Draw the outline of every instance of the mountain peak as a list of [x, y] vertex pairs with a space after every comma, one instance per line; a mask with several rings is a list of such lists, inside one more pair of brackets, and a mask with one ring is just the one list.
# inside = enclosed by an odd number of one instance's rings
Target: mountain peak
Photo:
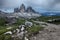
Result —
[[31, 13], [38, 13], [30, 6], [26, 8], [28, 9], [26, 9], [24, 4], [21, 4], [20, 9], [16, 8], [15, 11], [22, 13], [26, 13], [24, 12]]
[[35, 14], [35, 10], [30, 6], [29, 6], [26, 11], [29, 12], [34, 12]]
[[20, 11], [21, 13], [25, 12], [25, 5], [23, 3], [20, 7]]

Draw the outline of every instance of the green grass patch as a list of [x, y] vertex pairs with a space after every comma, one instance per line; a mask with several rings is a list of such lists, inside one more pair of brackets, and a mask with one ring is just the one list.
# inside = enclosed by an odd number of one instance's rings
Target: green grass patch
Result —
[[11, 26], [8, 26], [13, 28], [9, 29], [5, 29], [7, 28], [9, 27], [4, 28], [6, 27], [0, 27], [3, 29], [0, 29], [0, 35], [8, 31], [11, 31], [16, 29], [17, 28], [19, 27], [17, 26], [13, 26], [15, 25]]
[[11, 40], [11, 35], [6, 35], [2, 34], [1, 36], [0, 34], [0, 40]]
[[29, 35], [35, 34], [44, 29], [44, 27], [37, 25], [33, 26], [29, 28], [28, 26], [26, 29], [27, 30]]
[[15, 25], [20, 25], [25, 23], [25, 19], [17, 19], [17, 21]]

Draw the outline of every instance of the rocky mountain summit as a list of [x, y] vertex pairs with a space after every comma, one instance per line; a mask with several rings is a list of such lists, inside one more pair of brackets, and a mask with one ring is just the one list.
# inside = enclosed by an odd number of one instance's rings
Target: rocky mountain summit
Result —
[[30, 6], [26, 8], [24, 4], [23, 4], [19, 7], [21, 8], [14, 8], [14, 12], [12, 13], [6, 13], [2, 11], [0, 11], [0, 15], [4, 17], [8, 17], [6, 16], [10, 17], [14, 17], [19, 18], [19, 17], [30, 18], [40, 17], [41, 15], [37, 12], [31, 7]]
[[24, 4], [23, 4], [19, 7], [21, 8], [15, 8], [14, 11], [14, 15], [17, 16], [27, 18], [31, 18], [40, 17], [41, 15], [37, 12], [30, 6], [26, 8]]
[[21, 12], [21, 13], [25, 12], [30, 13], [30, 12], [34, 13], [38, 13], [30, 6], [26, 8], [24, 4], [23, 3], [20, 7], [20, 10], [19, 8], [15, 8], [14, 11], [15, 12]]
[[36, 12], [32, 7], [28, 7], [26, 11], [26, 12], [30, 13], [29, 12], [37, 13]]

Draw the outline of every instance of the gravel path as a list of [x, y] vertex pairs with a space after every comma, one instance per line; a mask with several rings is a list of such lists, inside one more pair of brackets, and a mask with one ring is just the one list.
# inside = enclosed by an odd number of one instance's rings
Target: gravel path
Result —
[[30, 38], [30, 40], [60, 40], [60, 25], [51, 24], [47, 23], [48, 26], [45, 26], [44, 30], [43, 31], [39, 31], [39, 35], [38, 33], [37, 35]]

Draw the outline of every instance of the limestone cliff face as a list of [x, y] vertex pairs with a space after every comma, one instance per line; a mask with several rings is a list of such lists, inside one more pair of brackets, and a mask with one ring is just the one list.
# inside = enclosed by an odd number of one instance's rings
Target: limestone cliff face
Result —
[[30, 13], [28, 12], [31, 12], [35, 13], [35, 11], [32, 7], [28, 7], [26, 11], [26, 12]]
[[[5, 16], [8, 17], [6, 16], [11, 17], [21, 17], [28, 18], [26, 17], [31, 18], [33, 18], [41, 16], [38, 12], [37, 12], [30, 6], [26, 8], [25, 9], [25, 5], [23, 4], [21, 4], [20, 8], [14, 8], [14, 12], [12, 13], [7, 13], [6, 15], [5, 11], [3, 14], [0, 14], [1, 17], [1, 15], [5, 17]], [[0, 11], [0, 13], [1, 13], [1, 12]]]
[[14, 11], [15, 12], [26, 13], [24, 12], [29, 13], [38, 13], [30, 6], [26, 8], [28, 9], [26, 9], [24, 4], [21, 4], [20, 9], [19, 8], [15, 8]]
[[25, 5], [23, 3], [20, 7], [20, 12], [23, 13], [25, 12]]
[[15, 12], [20, 12], [19, 8], [15, 8], [14, 11]]

